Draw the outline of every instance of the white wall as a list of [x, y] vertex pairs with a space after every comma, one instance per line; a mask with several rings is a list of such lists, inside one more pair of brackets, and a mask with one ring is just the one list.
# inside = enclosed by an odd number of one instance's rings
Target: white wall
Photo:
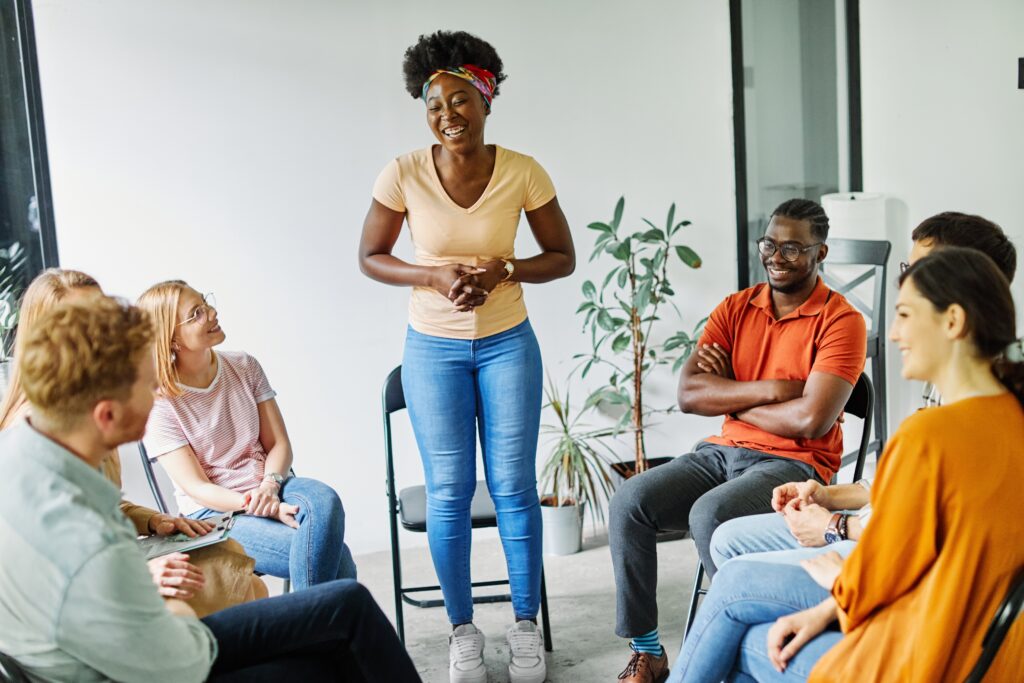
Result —
[[[909, 252], [910, 232], [922, 219], [944, 210], [978, 213], [1000, 224], [1016, 244], [1020, 263], [1024, 263], [1024, 91], [1017, 89], [1017, 58], [1024, 56], [1024, 4], [1017, 0], [985, 0], [971, 3], [954, 0], [860, 0], [861, 29], [864, 185], [866, 191], [885, 192], [890, 196], [889, 230], [893, 248], [890, 273]], [[905, 416], [920, 406], [920, 388], [899, 379], [899, 354], [890, 342], [888, 353], [890, 365], [890, 434]], [[1018, 322], [1024, 301], [1024, 281], [1020, 268], [1012, 289], [1018, 305]]]
[[[356, 243], [375, 175], [391, 157], [432, 142], [419, 104], [402, 91], [401, 57], [418, 34], [449, 27], [475, 31], [496, 45], [510, 74], [489, 120], [488, 140], [535, 155], [551, 173], [577, 242], [581, 265], [571, 279], [526, 290], [527, 300], [548, 368], [557, 380], [565, 376], [572, 354], [588, 348], [574, 315], [581, 282], [601, 270], [586, 264], [592, 242], [586, 223], [608, 218], [619, 194], [627, 196], [627, 218], [661, 220], [671, 201], [694, 223], [689, 242], [705, 259], [704, 271], [680, 272], [678, 300], [687, 329], [736, 285], [729, 30], [727, 2], [664, 0], [638, 3], [479, 1], [469, 13], [436, 1], [363, 3], [315, 0], [292, 4], [269, 0], [36, 0], [34, 7], [61, 264], [94, 273], [108, 291], [133, 297], [158, 280], [177, 276], [217, 295], [229, 348], [244, 348], [261, 359], [278, 394], [294, 442], [299, 473], [322, 479], [340, 490], [348, 512], [348, 539], [356, 553], [387, 547], [379, 392], [385, 374], [400, 361], [407, 292], [364, 279], [356, 266]], [[650, 453], [678, 453], [717, 428], [718, 421], [673, 415], [651, 433]], [[422, 479], [408, 428], [398, 436], [405, 485]], [[671, 403], [675, 379], [666, 375], [654, 382], [654, 398]], [[524, 224], [519, 254], [535, 250]], [[133, 485], [130, 494], [147, 501], [145, 491]]]

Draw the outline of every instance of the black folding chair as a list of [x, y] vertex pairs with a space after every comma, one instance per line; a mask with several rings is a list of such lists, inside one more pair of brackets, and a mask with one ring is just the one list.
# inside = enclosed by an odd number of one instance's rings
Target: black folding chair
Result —
[[[858, 481], [862, 476], [869, 447], [873, 412], [875, 403], [872, 383], [867, 374], [862, 373], [844, 408], [844, 412], [855, 416], [863, 420], [863, 428], [858, 449], [844, 456], [841, 461], [841, 468], [854, 463], [852, 482]], [[684, 635], [684, 641], [694, 622], [700, 597], [707, 593], [708, 589], [704, 587], [705, 569], [699, 560], [693, 586]], [[837, 478], [833, 477], [833, 484]]]
[[[141, 461], [150, 489], [159, 511], [166, 514], [170, 514], [169, 509], [161, 490], [159, 482], [143, 442], [137, 442]], [[290, 579], [283, 579], [282, 592], [286, 594], [291, 591]], [[253, 572], [258, 576], [263, 576], [264, 574], [260, 572]], [[290, 470], [291, 475], [294, 476], [294, 470]]]
[[19, 665], [9, 656], [0, 651], [0, 683], [29, 683], [29, 679]]
[[982, 652], [977, 663], [968, 676], [964, 683], [981, 683], [990, 666], [996, 657], [1003, 642], [1016, 620], [1024, 610], [1024, 569], [1017, 574], [1006, 595], [998, 609], [983, 639]]
[[[885, 313], [886, 291], [891, 284], [887, 281], [887, 263], [892, 244], [887, 241], [844, 239], [833, 239], [828, 241], [829, 253], [820, 270], [824, 282], [831, 288], [841, 294], [870, 321], [867, 337], [867, 357], [871, 370], [871, 380], [876, 390], [874, 412], [874, 439], [868, 446], [869, 451], [880, 454], [887, 439], [886, 388], [886, 346]], [[872, 286], [870, 301], [865, 301], [855, 290], [870, 282]], [[851, 270], [862, 271], [847, 279], [841, 276], [849, 275]]]
[[[406, 408], [401, 379], [401, 365], [388, 374], [382, 393], [386, 472], [386, 484], [390, 524], [393, 579], [397, 631], [401, 641], [405, 644], [404, 623], [404, 603], [421, 608], [444, 606], [444, 599], [415, 599], [409, 594], [441, 590], [439, 585], [404, 587], [402, 580], [398, 524], [400, 519], [403, 528], [413, 532], [426, 532], [426, 495], [424, 485], [408, 487], [396, 493], [391, 421], [392, 414]], [[496, 512], [485, 483], [478, 480], [471, 508], [471, 528], [497, 527]], [[545, 576], [542, 568], [541, 581], [541, 608], [542, 628], [546, 651], [552, 651], [552, 643]], [[511, 594], [473, 595], [474, 604], [511, 601]], [[472, 581], [471, 588], [509, 585], [509, 580]]]

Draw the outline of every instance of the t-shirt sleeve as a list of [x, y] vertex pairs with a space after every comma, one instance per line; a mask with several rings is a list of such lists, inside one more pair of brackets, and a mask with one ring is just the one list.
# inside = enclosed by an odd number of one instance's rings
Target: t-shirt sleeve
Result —
[[159, 457], [189, 444], [188, 438], [182, 429], [175, 413], [168, 400], [164, 398], [158, 398], [155, 402], [147, 423], [146, 430], [143, 440], [149, 459], [153, 462]]
[[401, 186], [401, 177], [399, 165], [397, 160], [392, 160], [379, 174], [374, 184], [372, 195], [374, 199], [388, 208], [398, 212], [406, 212], [404, 193]]
[[524, 200], [524, 210], [531, 211], [539, 208], [550, 202], [556, 195], [555, 187], [550, 177], [543, 167], [535, 160], [531, 158], [527, 179], [526, 196]]
[[852, 385], [856, 384], [864, 368], [866, 352], [866, 328], [863, 316], [855, 310], [849, 310], [842, 313], [830, 322], [822, 336], [810, 372], [822, 372], [835, 375], [847, 381]]
[[276, 393], [272, 388], [266, 375], [259, 361], [253, 357], [246, 355], [246, 377], [256, 403], [264, 402], [275, 397]]
[[709, 345], [717, 343], [728, 352], [732, 350], [733, 331], [731, 297], [721, 302], [712, 312], [708, 318], [699, 341], [699, 345]]

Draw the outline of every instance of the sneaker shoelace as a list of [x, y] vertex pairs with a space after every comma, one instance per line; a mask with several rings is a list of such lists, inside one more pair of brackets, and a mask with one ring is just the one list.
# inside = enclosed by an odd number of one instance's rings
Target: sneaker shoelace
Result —
[[477, 634], [468, 634], [461, 636], [453, 636], [452, 641], [455, 651], [457, 662], [464, 662], [480, 659], [479, 644]]
[[512, 631], [509, 636], [509, 642], [513, 657], [534, 658], [538, 657], [539, 649], [539, 634], [535, 631]]

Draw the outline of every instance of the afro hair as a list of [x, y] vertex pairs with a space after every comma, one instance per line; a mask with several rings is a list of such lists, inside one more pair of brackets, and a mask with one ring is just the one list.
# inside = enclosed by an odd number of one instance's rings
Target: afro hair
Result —
[[403, 67], [406, 90], [415, 99], [421, 98], [424, 84], [431, 75], [439, 69], [470, 64], [486, 69], [494, 74], [496, 82], [494, 96], [498, 96], [500, 85], [507, 77], [503, 70], [503, 63], [492, 45], [478, 37], [463, 31], [437, 31], [429, 35], [421, 35], [415, 44], [407, 49], [404, 56]]

